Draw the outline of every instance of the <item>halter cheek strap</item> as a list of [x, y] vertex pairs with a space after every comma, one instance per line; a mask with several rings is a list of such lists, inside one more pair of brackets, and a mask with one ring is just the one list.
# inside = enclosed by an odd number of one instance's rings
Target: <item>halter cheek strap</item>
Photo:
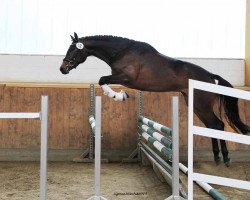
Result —
[[[70, 45], [75, 45], [78, 50], [79, 48], [80, 52], [83, 48], [84, 50], [84, 44], [80, 42], [75, 43]], [[65, 58], [62, 60], [70, 63], [73, 62], [72, 60]], [[75, 66], [74, 68], [76, 68]]]

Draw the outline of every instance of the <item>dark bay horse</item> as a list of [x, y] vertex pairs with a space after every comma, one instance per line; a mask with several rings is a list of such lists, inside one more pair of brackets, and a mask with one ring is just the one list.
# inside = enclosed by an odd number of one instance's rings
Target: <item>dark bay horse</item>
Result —
[[[79, 38], [75, 32], [73, 37], [71, 36], [72, 42], [62, 63], [60, 69], [63, 74], [68, 74], [70, 70], [75, 68], [86, 60], [88, 56], [94, 56], [104, 61], [111, 67], [112, 75], [100, 77], [99, 84], [110, 97], [114, 97], [119, 100], [129, 98], [125, 92], [117, 93], [111, 90], [107, 85], [110, 84], [119, 84], [131, 88], [143, 91], [160, 92], [167, 92], [174, 91], [182, 93], [187, 104], [188, 94], [188, 80], [192, 79], [225, 86], [232, 87], [230, 83], [218, 75], [211, 73], [197, 65], [187, 62], [168, 57], [160, 53], [149, 44], [120, 37], [106, 36], [92, 36]], [[250, 127], [243, 123], [239, 117], [238, 102], [237, 98], [210, 93], [198, 90], [195, 90], [194, 97], [194, 111], [200, 120], [204, 123], [206, 127], [220, 130], [224, 130], [224, 124], [221, 118], [222, 110], [228, 122], [234, 130], [243, 134], [250, 135]], [[230, 162], [228, 155], [228, 151], [224, 140], [220, 140], [222, 154], [226, 166], [229, 166]], [[215, 162], [219, 163], [220, 159], [219, 154], [219, 148], [217, 139], [212, 138], [212, 144]]]

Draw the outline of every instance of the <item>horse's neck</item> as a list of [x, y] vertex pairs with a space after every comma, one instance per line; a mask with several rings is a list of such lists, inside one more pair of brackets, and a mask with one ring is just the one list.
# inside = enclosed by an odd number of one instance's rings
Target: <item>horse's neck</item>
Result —
[[95, 40], [91, 40], [91, 38], [88, 38], [86, 41], [86, 47], [91, 50], [91, 55], [92, 55], [102, 60], [108, 64], [109, 65], [111, 65], [112, 61], [115, 57], [117, 55], [126, 48], [130, 44], [123, 43], [125, 44], [117, 43], [116, 43], [112, 41], [104, 41], [100, 40], [96, 41]]
[[99, 49], [97, 45], [96, 47], [95, 47], [91, 49], [92, 51], [92, 55], [102, 60], [108, 64], [109, 65], [111, 64], [111, 60], [112, 56], [110, 52], [109, 53], [109, 49], [105, 48], [100, 48], [99, 46]]

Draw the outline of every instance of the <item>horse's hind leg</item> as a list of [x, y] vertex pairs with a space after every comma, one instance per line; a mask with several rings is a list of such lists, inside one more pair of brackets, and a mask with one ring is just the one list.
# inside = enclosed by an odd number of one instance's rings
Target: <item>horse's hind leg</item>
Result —
[[218, 142], [219, 141], [215, 138], [211, 138], [212, 144], [212, 148], [214, 156], [214, 161], [216, 162], [217, 166], [220, 162], [219, 151], [220, 153]]
[[[195, 93], [194, 111], [195, 113], [198, 117], [204, 124], [207, 128], [215, 129], [224, 131], [224, 124], [215, 114], [213, 110], [213, 106], [216, 99], [216, 96], [205, 92], [197, 91]], [[220, 160], [219, 153], [218, 139], [212, 138], [212, 145], [214, 157], [215, 162], [218, 164]], [[223, 158], [225, 165], [229, 166], [230, 160], [228, 157], [228, 152], [225, 141], [221, 139], [220, 144], [221, 142], [221, 147]], [[184, 97], [187, 104], [188, 98], [188, 97], [186, 93], [181, 93], [185, 96]]]
[[[230, 163], [230, 158], [228, 156], [228, 152], [225, 140], [220, 140], [221, 150], [223, 157], [224, 164], [228, 167], [229, 167]], [[212, 144], [214, 156], [214, 161], [215, 159], [216, 164], [219, 164], [220, 161], [219, 152], [218, 140], [215, 138], [210, 139], [212, 140]]]
[[[207, 128], [209, 128], [223, 131], [224, 129], [224, 123], [215, 115], [213, 111], [209, 112], [208, 111], [206, 112], [201, 112], [203, 113], [197, 112], [196, 111], [197, 116], [201, 119]], [[228, 152], [227, 148], [226, 143], [224, 140], [220, 140], [221, 147], [221, 151], [223, 156], [223, 160], [225, 165], [228, 166], [230, 165], [230, 160], [228, 156]], [[212, 143], [214, 158], [215, 162], [218, 164], [220, 160], [219, 153], [218, 140], [214, 138], [212, 138]]]
[[224, 140], [220, 140], [221, 148], [222, 153], [224, 162], [227, 167], [231, 166], [230, 165], [230, 158], [228, 156], [228, 149], [227, 151], [226, 141]]
[[[197, 115], [207, 128], [215, 129], [220, 130], [224, 130], [224, 123], [215, 115], [213, 111], [207, 112], [204, 113], [206, 114], [201, 113], [197, 111], [196, 113]], [[214, 154], [214, 160], [217, 165], [219, 164], [221, 159], [219, 155], [220, 152], [218, 143], [218, 139], [216, 138], [211, 138], [213, 154]], [[223, 156], [224, 159], [225, 157], [223, 153], [225, 152], [225, 148], [227, 152], [226, 146], [223, 146], [224, 148], [222, 152]], [[228, 151], [227, 154], [228, 156]], [[225, 160], [224, 161], [225, 163]]]

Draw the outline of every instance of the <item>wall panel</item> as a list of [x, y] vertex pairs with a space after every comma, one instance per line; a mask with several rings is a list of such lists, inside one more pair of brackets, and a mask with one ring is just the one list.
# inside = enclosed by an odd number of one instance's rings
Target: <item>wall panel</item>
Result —
[[[0, 83], [16, 82], [43, 83], [63, 83], [61, 84], [70, 83], [98, 83], [101, 76], [110, 75], [111, 71], [110, 67], [102, 61], [94, 57], [89, 57], [84, 63], [79, 65], [76, 70], [72, 70], [69, 75], [64, 75], [58, 70], [61, 64], [64, 56], [53, 56], [31, 55], [0, 55], [0, 69], [5, 69], [0, 72]], [[211, 59], [207, 58], [203, 59], [199, 58], [179, 58], [181, 59], [198, 65], [212, 73], [217, 74], [229, 81], [232, 85], [237, 86], [245, 86], [245, 61], [242, 59]]]

